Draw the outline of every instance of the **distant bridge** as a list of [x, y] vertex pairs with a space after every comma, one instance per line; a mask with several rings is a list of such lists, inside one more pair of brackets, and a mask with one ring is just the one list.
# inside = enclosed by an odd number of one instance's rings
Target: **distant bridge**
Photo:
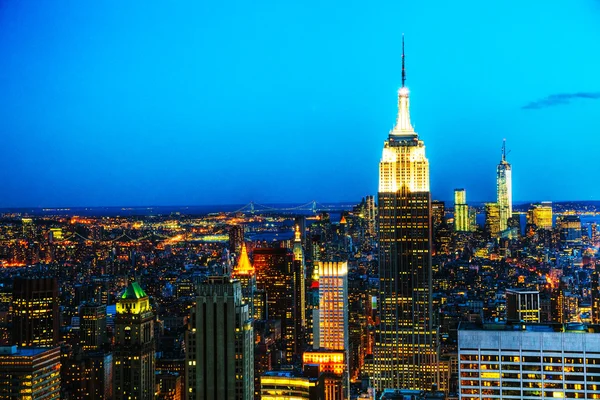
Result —
[[252, 201], [238, 209], [229, 213], [233, 214], [238, 213], [249, 213], [253, 214], [270, 213], [275, 213], [282, 212], [286, 213], [291, 212], [311, 212], [315, 214], [319, 212], [325, 212], [342, 211], [346, 210], [338, 205], [334, 206], [322, 204], [314, 200], [295, 207], [277, 207], [259, 204]]

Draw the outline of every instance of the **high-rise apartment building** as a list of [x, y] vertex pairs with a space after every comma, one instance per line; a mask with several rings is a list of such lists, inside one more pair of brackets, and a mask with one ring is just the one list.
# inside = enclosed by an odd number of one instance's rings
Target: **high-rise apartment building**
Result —
[[375, 363], [374, 382], [378, 390], [389, 388], [430, 389], [437, 381], [437, 353], [435, 340], [436, 336], [432, 321], [431, 218], [431, 204], [429, 180], [429, 164], [425, 154], [425, 145], [411, 126], [409, 108], [409, 92], [405, 84], [403, 51], [403, 73], [402, 86], [398, 93], [398, 114], [395, 126], [384, 143], [383, 153], [379, 167], [378, 219], [379, 225], [379, 301], [380, 321], [375, 333], [374, 359]]
[[461, 232], [465, 232], [470, 231], [469, 208], [466, 201], [466, 189], [455, 189], [454, 194], [454, 225], [455, 231]]
[[15, 278], [13, 285], [12, 310], [12, 343], [22, 347], [51, 347], [57, 344], [59, 339], [59, 305], [57, 280], [53, 278]]
[[104, 305], [93, 303], [84, 303], [80, 309], [80, 344], [83, 350], [87, 351], [100, 349], [103, 344], [107, 342], [106, 325], [106, 306]]
[[500, 232], [505, 231], [508, 227], [508, 221], [512, 216], [512, 169], [511, 164], [506, 161], [506, 144], [504, 140], [502, 148], [502, 157], [500, 162], [497, 167], [497, 203], [499, 208], [500, 218]]
[[31, 347], [23, 348], [15, 346], [1, 346], [0, 351], [0, 399], [60, 400], [61, 381], [60, 370], [61, 366], [60, 357], [61, 353], [59, 347], [49, 348]]
[[581, 323], [563, 324], [492, 324], [478, 325], [470, 323], [461, 323], [458, 331], [459, 375], [460, 399], [474, 399], [491, 398], [506, 399], [569, 398], [592, 399], [600, 398], [600, 341], [597, 337], [598, 327], [587, 327]]
[[251, 400], [254, 396], [254, 337], [252, 323], [248, 305], [243, 302], [242, 289], [239, 280], [231, 280], [226, 277], [211, 277], [207, 282], [199, 285], [195, 306], [192, 311], [189, 328], [186, 334], [187, 349], [186, 354], [186, 393], [188, 399], [205, 400]]
[[154, 328], [154, 315], [147, 295], [137, 282], [131, 282], [116, 304], [114, 359], [114, 397], [118, 400], [126, 400], [135, 399], [140, 400], [153, 399], [155, 391], [155, 351]]

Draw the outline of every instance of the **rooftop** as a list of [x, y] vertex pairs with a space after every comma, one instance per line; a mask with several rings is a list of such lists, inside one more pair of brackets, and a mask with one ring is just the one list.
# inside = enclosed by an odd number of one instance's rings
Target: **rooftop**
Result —
[[135, 282], [130, 283], [129, 285], [123, 294], [122, 293], [121, 299], [138, 299], [142, 298], [147, 297], [147, 295], [137, 282], [133, 281]]
[[600, 333], [600, 325], [589, 325], [575, 322], [563, 324], [559, 323], [513, 323], [505, 321], [497, 321], [493, 322], [476, 323], [470, 322], [461, 322], [458, 329], [464, 331], [515, 331], [538, 332], [556, 332], [579, 333]]

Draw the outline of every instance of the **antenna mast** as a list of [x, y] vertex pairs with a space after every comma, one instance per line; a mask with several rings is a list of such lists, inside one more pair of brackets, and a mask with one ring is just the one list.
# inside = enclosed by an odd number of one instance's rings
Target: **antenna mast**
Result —
[[402, 34], [402, 87], [405, 87], [406, 76], [405, 65], [405, 51], [404, 38], [404, 34]]

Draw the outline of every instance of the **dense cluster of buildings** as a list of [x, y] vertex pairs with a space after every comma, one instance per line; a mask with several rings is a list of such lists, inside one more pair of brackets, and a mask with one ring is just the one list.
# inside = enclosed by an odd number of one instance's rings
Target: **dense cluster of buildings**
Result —
[[496, 171], [497, 195], [495, 203], [468, 204], [465, 189], [456, 189], [452, 208], [431, 198], [425, 144], [412, 127], [404, 67], [396, 123], [385, 141], [379, 169], [379, 195], [366, 197], [353, 207], [298, 215], [273, 210], [191, 215], [74, 216], [67, 213], [5, 213], [0, 220], [0, 398], [47, 399], [387, 399], [600, 398], [600, 271], [595, 264], [600, 237], [596, 225], [585, 220], [595, 215], [594, 204], [512, 204], [512, 169], [504, 146]]

